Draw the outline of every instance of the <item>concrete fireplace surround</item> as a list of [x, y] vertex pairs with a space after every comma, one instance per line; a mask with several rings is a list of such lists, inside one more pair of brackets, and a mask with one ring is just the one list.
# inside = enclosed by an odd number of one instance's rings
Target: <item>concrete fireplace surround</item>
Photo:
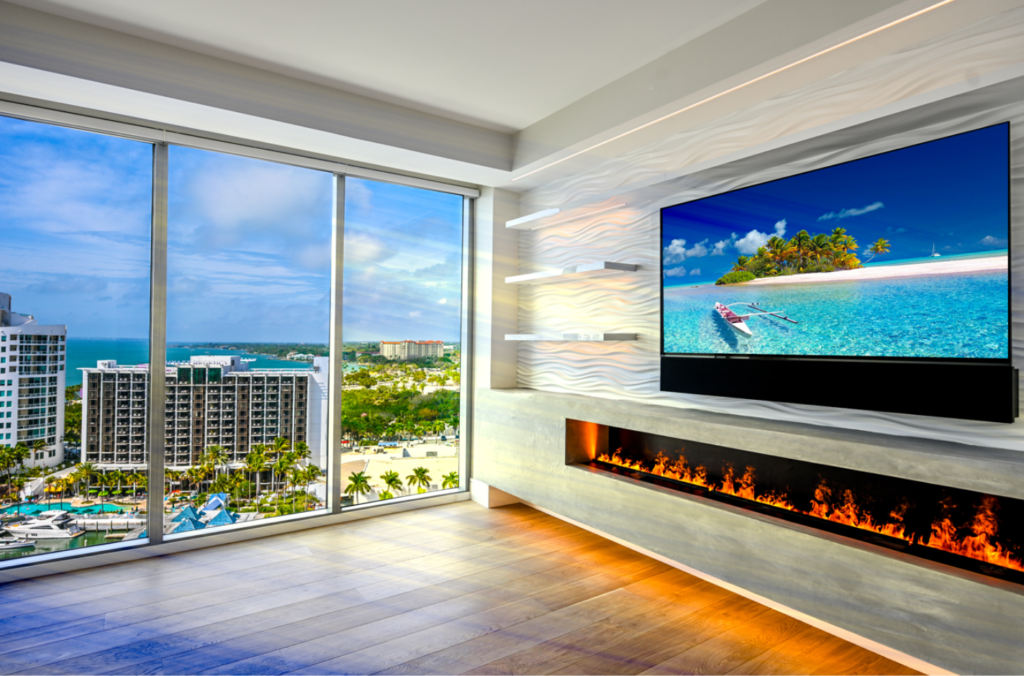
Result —
[[535, 506], [631, 545], [945, 670], [957, 673], [1020, 673], [1024, 659], [1024, 587], [941, 565], [700, 498], [566, 463], [566, 419], [591, 422], [762, 453], [1024, 499], [1024, 454], [1012, 451], [682, 409], [643, 403], [521, 389], [480, 389], [476, 393], [474, 478]]

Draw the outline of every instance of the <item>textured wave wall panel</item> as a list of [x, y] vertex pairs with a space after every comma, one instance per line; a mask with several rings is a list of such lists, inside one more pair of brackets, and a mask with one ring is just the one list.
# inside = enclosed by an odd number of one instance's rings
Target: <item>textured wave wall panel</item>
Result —
[[[659, 188], [624, 192], [629, 207], [565, 225], [520, 233], [520, 264], [523, 272], [605, 260], [640, 264], [637, 272], [520, 288], [519, 320], [521, 332], [562, 331], [637, 332], [640, 340], [628, 343], [523, 343], [518, 347], [518, 381], [520, 387], [614, 399], [628, 399], [756, 417], [943, 440], [1024, 451], [1024, 422], [997, 424], [660, 392], [660, 351], [659, 208], [1004, 121], [1011, 121], [1011, 203], [1012, 355], [1015, 366], [1024, 370], [1024, 90], [1008, 104], [977, 109], [969, 99], [928, 105], [901, 115], [902, 132], [865, 141], [852, 129], [827, 137], [817, 153], [808, 156], [784, 147], [663, 183]], [[735, 150], [857, 109], [948, 81], [950, 65], [970, 56], [957, 72], [994, 67], [1024, 57], [1024, 11], [1015, 11], [1002, 23], [987, 22], [922, 48], [895, 55], [860, 68], [860, 77], [836, 76], [802, 92], [739, 113], [702, 132], [675, 136], [630, 158], [524, 195], [524, 211], [573, 203], [615, 187]], [[926, 75], [931, 58], [940, 66], [938, 74]], [[950, 396], [962, 396], [951, 381]]]
[[[689, 167], [839, 120], [948, 85], [977, 78], [981, 75], [1024, 62], [1024, 8], [1019, 8], [949, 35], [850, 69], [832, 77], [735, 112], [711, 123], [677, 134], [602, 163], [585, 173], [557, 180], [524, 194], [520, 204], [524, 213], [601, 197], [617, 189], [628, 190], [629, 186]], [[837, 147], [843, 145], [843, 136], [836, 136]]]

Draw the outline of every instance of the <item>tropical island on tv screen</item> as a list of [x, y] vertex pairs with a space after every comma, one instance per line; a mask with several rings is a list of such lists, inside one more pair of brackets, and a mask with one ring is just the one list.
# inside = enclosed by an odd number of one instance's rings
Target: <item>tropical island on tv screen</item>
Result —
[[663, 350], [664, 354], [736, 354], [954, 359], [1007, 359], [1009, 355], [1009, 286], [1008, 275], [1009, 187], [1008, 124], [1002, 124], [662, 209]]

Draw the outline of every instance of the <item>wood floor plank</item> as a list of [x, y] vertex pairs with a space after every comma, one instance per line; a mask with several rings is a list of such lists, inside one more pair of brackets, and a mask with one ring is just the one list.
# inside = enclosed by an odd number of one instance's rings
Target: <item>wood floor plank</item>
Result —
[[914, 674], [910, 669], [522, 504], [488, 510], [469, 503], [457, 503], [73, 573], [0, 585], [0, 673], [67, 674], [339, 674], [362, 673], [399, 674], [498, 674], [783, 673]]

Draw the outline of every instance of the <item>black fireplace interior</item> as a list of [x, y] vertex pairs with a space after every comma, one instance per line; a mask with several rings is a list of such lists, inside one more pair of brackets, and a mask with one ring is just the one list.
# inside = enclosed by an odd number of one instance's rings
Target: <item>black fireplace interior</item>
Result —
[[596, 469], [740, 507], [1000, 579], [1024, 585], [1024, 500], [790, 459], [578, 421], [567, 421], [567, 447], [582, 448], [582, 455], [566, 461], [585, 463]]

